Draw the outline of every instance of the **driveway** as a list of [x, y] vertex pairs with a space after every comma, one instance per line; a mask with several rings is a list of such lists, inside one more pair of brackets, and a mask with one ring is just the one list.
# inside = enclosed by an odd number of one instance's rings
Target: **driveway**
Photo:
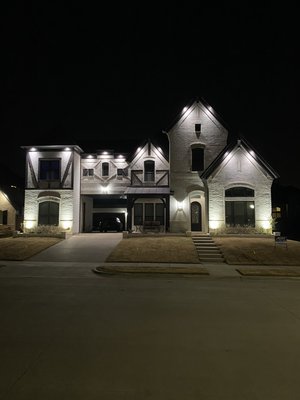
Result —
[[122, 233], [81, 233], [73, 236], [56, 244], [27, 260], [28, 261], [66, 262], [104, 262], [107, 257], [114, 248], [122, 239]]

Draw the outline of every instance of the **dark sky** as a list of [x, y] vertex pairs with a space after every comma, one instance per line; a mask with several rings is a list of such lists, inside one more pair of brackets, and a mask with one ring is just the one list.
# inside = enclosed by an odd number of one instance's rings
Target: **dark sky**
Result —
[[300, 186], [297, 157], [299, 153], [297, 142], [300, 130], [298, 114], [299, 106], [299, 36], [296, 9], [280, 7], [255, 6], [246, 2], [238, 6], [216, 6], [198, 1], [197, 6], [155, 5], [149, 3], [138, 6], [113, 4], [102, 9], [103, 2], [92, 3], [75, 1], [71, 3], [39, 1], [35, 2], [7, 4], [2, 12], [1, 137], [1, 162], [20, 174], [24, 173], [25, 158], [20, 146], [39, 144], [78, 144], [86, 152], [104, 148], [113, 148], [119, 151], [133, 149], [149, 137], [158, 140], [167, 141], [162, 132], [187, 102], [196, 97], [203, 97], [227, 122], [232, 137], [236, 134], [242, 134], [278, 173], [282, 184]]

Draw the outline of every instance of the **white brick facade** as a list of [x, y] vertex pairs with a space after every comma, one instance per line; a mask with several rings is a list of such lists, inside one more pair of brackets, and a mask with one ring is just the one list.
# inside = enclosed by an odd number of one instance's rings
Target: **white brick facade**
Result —
[[[225, 227], [233, 218], [227, 209], [234, 210], [249, 204], [253, 210], [251, 223], [257, 228], [268, 229], [271, 215], [271, 186], [276, 174], [259, 155], [254, 152], [243, 139], [228, 145], [228, 132], [223, 122], [213, 109], [201, 101], [195, 101], [180, 114], [177, 120], [166, 133], [169, 141], [169, 162], [160, 148], [149, 141], [136, 150], [130, 158], [123, 154], [116, 154], [112, 151], [98, 151], [92, 154], [86, 154], [77, 146], [39, 146], [35, 149], [27, 147], [26, 182], [24, 220], [25, 226], [29, 229], [40, 224], [41, 203], [54, 207], [59, 216], [56, 223], [63, 229], [71, 233], [88, 232], [92, 230], [100, 214], [114, 214], [121, 218], [126, 229], [135, 230], [141, 218], [160, 218], [164, 231], [187, 233], [194, 231], [207, 232]], [[230, 188], [245, 188], [250, 190], [251, 198], [228, 198]], [[51, 171], [54, 175], [47, 179], [40, 170], [48, 160], [51, 165], [52, 159], [59, 168], [59, 172]], [[143, 216], [137, 216], [135, 211], [138, 207]]]

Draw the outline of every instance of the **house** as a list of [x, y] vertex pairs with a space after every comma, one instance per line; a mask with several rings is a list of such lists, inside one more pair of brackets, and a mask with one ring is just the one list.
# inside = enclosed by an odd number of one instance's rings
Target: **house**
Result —
[[8, 168], [4, 166], [1, 166], [0, 183], [0, 231], [2, 234], [10, 232], [21, 229], [21, 225], [23, 218], [23, 213], [24, 189], [22, 186], [21, 178], [17, 177], [15, 174], [8, 170]]
[[144, 141], [132, 154], [117, 153], [106, 148], [87, 155], [79, 146], [71, 145], [22, 146], [26, 153], [26, 181], [24, 219], [25, 229], [31, 229], [38, 225], [59, 225], [61, 229], [74, 234], [81, 232], [90, 232], [96, 229], [101, 218], [106, 215], [119, 217], [127, 231], [142, 232], [146, 221], [159, 221], [159, 232], [185, 233], [189, 235], [193, 232], [214, 232], [229, 226], [243, 225], [252, 226], [260, 230], [270, 231], [272, 210], [271, 189], [273, 181], [278, 175], [244, 138], [240, 138], [233, 142], [228, 143], [228, 130], [225, 123], [204, 100], [195, 100], [184, 109], [164, 132], [168, 139], [169, 147], [167, 154], [160, 146], [149, 139]]

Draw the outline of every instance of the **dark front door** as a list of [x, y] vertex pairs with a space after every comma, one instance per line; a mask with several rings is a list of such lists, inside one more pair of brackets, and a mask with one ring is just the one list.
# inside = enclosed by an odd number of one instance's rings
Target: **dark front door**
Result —
[[201, 207], [200, 203], [196, 202], [196, 201], [191, 203], [191, 231], [201, 231], [202, 229]]

